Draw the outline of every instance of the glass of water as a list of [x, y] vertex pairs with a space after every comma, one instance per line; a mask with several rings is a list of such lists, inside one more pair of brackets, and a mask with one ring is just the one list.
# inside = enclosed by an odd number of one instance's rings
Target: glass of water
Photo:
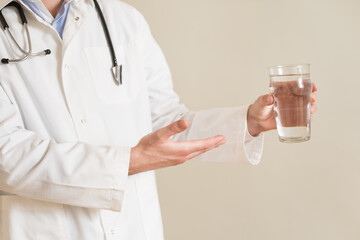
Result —
[[269, 67], [270, 81], [270, 90], [275, 100], [274, 108], [276, 116], [277, 129], [280, 141], [283, 142], [302, 142], [310, 139], [311, 131], [311, 117], [310, 113], [311, 109], [311, 102], [312, 84], [310, 78], [310, 64], [296, 64], [294, 65], [288, 65]]

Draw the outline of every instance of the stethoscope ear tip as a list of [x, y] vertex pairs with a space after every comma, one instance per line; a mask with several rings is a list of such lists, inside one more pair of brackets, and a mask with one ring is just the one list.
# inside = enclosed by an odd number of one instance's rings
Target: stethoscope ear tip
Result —
[[47, 50], [44, 50], [45, 55], [50, 55], [51, 54], [51, 50], [49, 49], [45, 49]]
[[9, 64], [9, 59], [3, 58], [2, 60], [1, 58], [1, 63], [4, 64]]

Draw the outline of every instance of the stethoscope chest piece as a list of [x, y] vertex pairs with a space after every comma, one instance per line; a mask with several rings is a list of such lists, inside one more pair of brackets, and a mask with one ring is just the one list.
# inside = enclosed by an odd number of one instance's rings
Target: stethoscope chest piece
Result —
[[117, 85], [122, 85], [122, 65], [118, 66], [119, 65], [112, 67], [112, 71], [114, 79]]

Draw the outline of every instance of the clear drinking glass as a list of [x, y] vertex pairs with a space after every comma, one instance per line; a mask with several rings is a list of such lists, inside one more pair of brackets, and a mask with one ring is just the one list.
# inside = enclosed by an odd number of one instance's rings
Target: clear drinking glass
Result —
[[310, 139], [311, 131], [311, 117], [310, 113], [311, 107], [311, 102], [312, 84], [310, 78], [310, 64], [297, 64], [295, 65], [288, 65], [269, 67], [270, 81], [270, 90], [275, 99], [274, 109], [276, 116], [277, 129], [280, 141], [285, 142], [302, 142]]

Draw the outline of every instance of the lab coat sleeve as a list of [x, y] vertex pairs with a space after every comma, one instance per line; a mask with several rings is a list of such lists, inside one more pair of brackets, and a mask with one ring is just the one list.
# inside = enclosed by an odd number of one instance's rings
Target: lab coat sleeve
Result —
[[247, 114], [248, 106], [237, 107], [233, 108], [224, 108], [205, 110], [196, 112], [190, 111], [183, 105], [179, 103], [179, 98], [173, 89], [171, 74], [162, 51], [152, 36], [146, 21], [140, 15], [139, 20], [142, 26], [142, 31], [139, 35], [139, 39], [143, 58], [152, 114], [153, 126], [154, 131], [169, 124], [179, 119], [186, 119], [189, 123], [189, 129], [185, 132], [177, 135], [174, 139], [179, 140], [190, 140], [209, 137], [221, 134], [226, 136], [227, 143], [220, 147], [197, 157], [198, 160], [219, 162], [237, 162], [241, 161], [248, 162], [255, 165], [260, 162], [263, 146], [263, 135], [253, 138], [247, 137]]
[[130, 155], [130, 148], [124, 148], [105, 146], [94, 146], [81, 142], [57, 143], [52, 139], [43, 138], [33, 132], [23, 128], [22, 121], [16, 107], [12, 104], [0, 85], [0, 190], [9, 193], [29, 198], [64, 204], [89, 208], [106, 209], [120, 212], [128, 174], [128, 167]]

